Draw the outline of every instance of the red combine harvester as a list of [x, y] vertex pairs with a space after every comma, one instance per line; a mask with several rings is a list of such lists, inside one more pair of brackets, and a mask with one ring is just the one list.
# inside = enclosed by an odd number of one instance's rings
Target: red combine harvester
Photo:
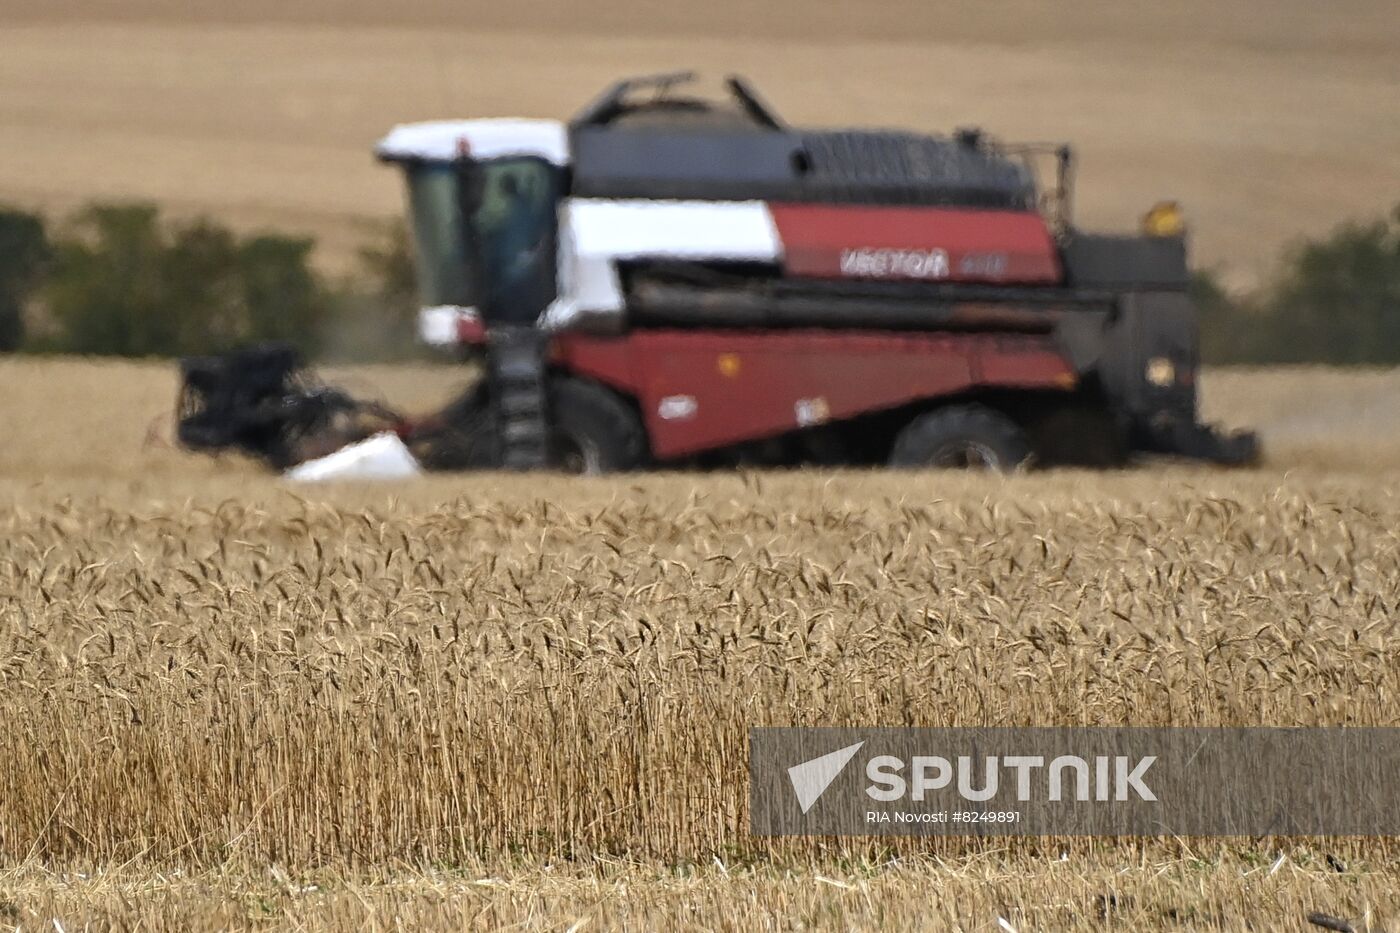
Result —
[[[713, 102], [677, 93], [691, 74], [621, 81], [569, 124], [534, 120], [488, 120], [399, 126], [379, 145], [379, 156], [405, 170], [424, 303], [423, 338], [476, 355], [485, 363], [482, 384], [448, 408], [437, 431], [420, 432], [416, 445], [430, 466], [607, 471], [670, 463], [845, 463], [1012, 468], [1025, 461], [1112, 464], [1138, 451], [1236, 464], [1257, 457], [1253, 434], [1219, 435], [1197, 421], [1197, 330], [1179, 216], [1159, 211], [1155, 232], [1134, 237], [1087, 234], [1073, 227], [1069, 211], [1072, 157], [1068, 148], [1001, 146], [973, 129], [942, 137], [883, 131], [814, 131], [789, 128], [740, 78], [727, 81], [732, 100]], [[1049, 160], [1055, 177], [1042, 191], [1035, 172]]]

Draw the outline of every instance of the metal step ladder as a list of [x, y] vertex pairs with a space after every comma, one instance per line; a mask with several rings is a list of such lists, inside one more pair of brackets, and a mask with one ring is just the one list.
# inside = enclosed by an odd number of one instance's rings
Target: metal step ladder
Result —
[[502, 464], [505, 469], [523, 471], [542, 469], [548, 465], [548, 410], [546, 352], [548, 344], [547, 335], [532, 326], [494, 327], [488, 335], [487, 361], [491, 403], [499, 437]]

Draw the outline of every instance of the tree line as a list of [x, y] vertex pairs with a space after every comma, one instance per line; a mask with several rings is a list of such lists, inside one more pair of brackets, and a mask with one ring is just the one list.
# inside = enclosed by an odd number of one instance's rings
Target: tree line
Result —
[[1195, 275], [1196, 300], [1201, 310], [1203, 355], [1207, 361], [1221, 363], [1310, 363], [1380, 365], [1400, 364], [1400, 209], [1398, 205], [1387, 217], [1344, 224], [1322, 238], [1305, 241], [1287, 250], [1277, 279], [1248, 295], [1233, 295], [1220, 286], [1218, 279], [1207, 272]]
[[[313, 263], [314, 239], [270, 233], [241, 235], [211, 220], [172, 221], [148, 204], [96, 204], [53, 226], [34, 213], [0, 207], [0, 349], [126, 356], [173, 356], [212, 353], [263, 340], [288, 341], [312, 355], [346, 358], [392, 358], [412, 353], [417, 300], [409, 240], [401, 224], [384, 224], [359, 252], [352, 272], [329, 277]], [[1288, 251], [1276, 280], [1247, 295], [1231, 294], [1210, 271], [1196, 273], [1193, 290], [1201, 312], [1203, 356], [1212, 363], [1400, 364], [1400, 209], [1385, 218], [1346, 224], [1318, 239], [1302, 242]]]
[[163, 357], [214, 353], [261, 341], [286, 341], [313, 355], [364, 359], [402, 356], [413, 350], [417, 305], [415, 279], [407, 235], [400, 224], [381, 224], [358, 252], [353, 270], [337, 276], [327, 275], [313, 263], [314, 239], [273, 233], [241, 235], [211, 220], [171, 221], [150, 204], [96, 204], [53, 226], [34, 213], [0, 207], [0, 350], [144, 357]]

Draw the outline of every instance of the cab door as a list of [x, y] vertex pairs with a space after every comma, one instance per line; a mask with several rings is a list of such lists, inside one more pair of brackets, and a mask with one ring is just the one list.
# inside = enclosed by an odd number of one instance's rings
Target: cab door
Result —
[[486, 325], [532, 325], [557, 296], [557, 217], [562, 185], [560, 169], [541, 159], [523, 156], [480, 163], [469, 195], [468, 210], [472, 239], [481, 260], [476, 267], [478, 306]]

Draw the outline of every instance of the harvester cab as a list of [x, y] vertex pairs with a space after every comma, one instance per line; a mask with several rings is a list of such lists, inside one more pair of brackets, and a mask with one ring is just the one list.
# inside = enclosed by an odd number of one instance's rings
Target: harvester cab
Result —
[[567, 123], [545, 120], [476, 120], [399, 126], [379, 145], [379, 156], [403, 168], [423, 302], [421, 336], [430, 343], [476, 350], [485, 362], [484, 384], [452, 408], [477, 465], [621, 469], [647, 462], [742, 459], [786, 462], [813, 458], [915, 465], [972, 462], [1010, 468], [1028, 457], [1075, 460], [1075, 450], [1164, 452], [1238, 463], [1256, 454], [1252, 435], [1222, 436], [1196, 422], [1196, 319], [1188, 298], [1185, 238], [1163, 222], [1152, 235], [1094, 236], [1075, 230], [1069, 212], [1073, 159], [1068, 147], [1005, 146], [972, 129], [948, 137], [884, 130], [793, 129], [741, 78], [726, 81], [727, 99], [712, 101], [682, 93], [695, 76], [684, 73], [621, 81]]

